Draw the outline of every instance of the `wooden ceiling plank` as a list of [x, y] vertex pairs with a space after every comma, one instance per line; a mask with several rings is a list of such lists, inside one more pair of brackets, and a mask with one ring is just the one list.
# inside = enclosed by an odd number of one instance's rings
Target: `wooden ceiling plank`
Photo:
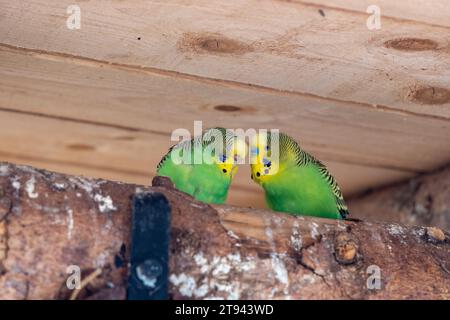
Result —
[[[213, 83], [149, 73], [136, 72], [106, 66], [82, 65], [65, 61], [44, 59], [21, 52], [0, 49], [0, 108], [4, 111], [24, 112], [33, 115], [40, 115], [70, 122], [82, 122], [129, 131], [126, 135], [133, 136], [134, 131], [153, 133], [169, 141], [169, 134], [176, 128], [192, 129], [194, 120], [204, 120], [204, 128], [219, 125], [232, 128], [277, 128], [292, 135], [301, 142], [304, 148], [322, 159], [352, 164], [413, 172], [427, 171], [446, 163], [450, 158], [450, 147], [447, 140], [450, 135], [450, 121], [405, 114], [388, 112], [375, 108], [367, 109], [336, 102], [324, 104], [321, 99], [250, 90]], [[221, 111], [220, 105], [230, 105], [236, 107], [233, 112]]]
[[235, 0], [224, 2], [219, 0], [171, 1], [83, 2], [80, 6], [83, 13], [81, 30], [70, 30], [66, 28], [68, 0], [37, 0], [30, 3], [1, 0], [2, 14], [0, 21], [1, 42], [8, 45], [72, 55], [136, 67], [146, 67], [196, 76], [212, 80], [233, 82], [337, 100], [343, 103], [359, 103], [364, 105], [450, 118], [450, 41], [448, 28], [386, 18], [380, 31], [369, 31], [366, 26], [367, 17], [342, 10], [328, 10], [325, 17], [317, 13], [317, 7], [282, 1]]
[[333, 10], [339, 9], [348, 10], [356, 13], [367, 14], [367, 8], [372, 5], [376, 5], [381, 9], [382, 19], [392, 19], [425, 23], [434, 26], [450, 27], [450, 7], [447, 0], [430, 0], [426, 1], [420, 0], [396, 1], [388, 0], [379, 0], [375, 1], [371, 0], [293, 0], [293, 2], [297, 2], [303, 5], [313, 5], [319, 8], [329, 8]]
[[[155, 172], [156, 165], [171, 144], [169, 140], [158, 135], [149, 133], [137, 132], [131, 137], [123, 138], [124, 130], [81, 123], [68, 123], [62, 120], [15, 113], [0, 112], [0, 132], [2, 139], [0, 145], [0, 160], [35, 166], [70, 174], [79, 174], [95, 177], [140, 184], [149, 184]], [[345, 194], [350, 195], [371, 187], [397, 181], [413, 175], [407, 172], [353, 165], [344, 164], [332, 161], [324, 161], [339, 182]], [[264, 207], [263, 194], [261, 189], [249, 179], [249, 166], [245, 166], [239, 170], [231, 189], [229, 203], [246, 206]]]

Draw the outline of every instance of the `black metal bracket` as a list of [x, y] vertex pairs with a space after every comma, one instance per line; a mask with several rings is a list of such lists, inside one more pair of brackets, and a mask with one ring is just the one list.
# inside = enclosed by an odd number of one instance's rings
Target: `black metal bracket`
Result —
[[170, 231], [171, 211], [170, 206], [165, 196], [161, 193], [143, 193], [135, 195], [133, 201], [132, 220], [131, 241], [130, 264], [130, 271], [127, 290], [127, 300], [163, 300], [168, 299], [168, 274]]

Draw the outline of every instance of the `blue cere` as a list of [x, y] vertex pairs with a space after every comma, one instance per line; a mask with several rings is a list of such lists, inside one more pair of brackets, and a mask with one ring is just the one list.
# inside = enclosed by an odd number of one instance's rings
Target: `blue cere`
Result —
[[258, 155], [259, 153], [259, 148], [255, 147], [252, 147], [251, 150], [251, 154], [254, 155]]
[[263, 158], [263, 162], [264, 166], [269, 167], [271, 166], [271, 161], [266, 158]]

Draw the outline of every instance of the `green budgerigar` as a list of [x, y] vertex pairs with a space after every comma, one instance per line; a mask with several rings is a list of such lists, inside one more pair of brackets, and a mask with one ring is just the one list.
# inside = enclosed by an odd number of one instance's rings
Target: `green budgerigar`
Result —
[[157, 167], [157, 175], [170, 177], [176, 188], [191, 195], [198, 200], [203, 202], [220, 204], [225, 202], [232, 179], [237, 170], [236, 158], [242, 155], [238, 152], [244, 152], [242, 146], [231, 132], [223, 128], [212, 128], [204, 131], [202, 135], [195, 137], [191, 140], [185, 140], [171, 147], [168, 152], [162, 159]]
[[303, 150], [293, 138], [283, 133], [275, 134], [271, 132], [263, 135], [259, 134], [254, 137], [251, 148], [252, 157], [251, 170], [251, 178], [264, 189], [266, 202], [271, 209], [296, 215], [306, 215], [337, 219], [344, 219], [349, 213], [340, 189], [335, 179], [321, 162]]

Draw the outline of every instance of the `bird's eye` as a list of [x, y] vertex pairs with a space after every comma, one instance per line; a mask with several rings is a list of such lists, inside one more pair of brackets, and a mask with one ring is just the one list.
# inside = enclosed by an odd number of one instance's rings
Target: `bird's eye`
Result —
[[260, 173], [258, 171], [256, 174], [257, 177], [260, 177]]
[[222, 169], [223, 173], [227, 173], [227, 171], [224, 167], [224, 169]]

